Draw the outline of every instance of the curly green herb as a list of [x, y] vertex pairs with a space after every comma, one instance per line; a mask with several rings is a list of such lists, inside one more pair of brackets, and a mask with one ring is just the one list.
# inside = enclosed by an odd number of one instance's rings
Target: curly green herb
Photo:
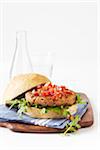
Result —
[[86, 102], [82, 100], [82, 99], [79, 93], [78, 95], [77, 93], [76, 98], [76, 103], [81, 104], [86, 104]]
[[80, 119], [79, 115], [76, 115], [74, 119], [68, 124], [66, 125], [66, 129], [64, 133], [65, 136], [68, 132], [74, 132], [81, 127], [78, 123], [80, 120]]
[[26, 111], [28, 106], [29, 106], [28, 100], [27, 102], [23, 97], [22, 99], [18, 100], [19, 99], [15, 99], [14, 102], [12, 99], [11, 104], [12, 105], [8, 108], [10, 109], [14, 107], [15, 109], [17, 106], [18, 110], [17, 112], [20, 117], [22, 116], [22, 113]]

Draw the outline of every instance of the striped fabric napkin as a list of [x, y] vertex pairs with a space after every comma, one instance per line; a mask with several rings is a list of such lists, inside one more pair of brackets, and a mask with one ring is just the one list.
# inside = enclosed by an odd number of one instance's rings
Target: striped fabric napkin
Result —
[[[0, 105], [0, 122], [15, 122], [24, 123], [36, 125], [49, 127], [63, 129], [66, 125], [67, 124], [72, 121], [68, 120], [69, 119], [40, 119], [32, 118], [28, 116], [23, 114], [22, 117], [19, 117], [16, 111], [16, 109], [12, 108], [14, 109], [9, 110], [9, 108], [8, 107], [4, 105]], [[84, 104], [76, 104], [76, 108], [77, 108], [75, 112], [73, 112], [73, 114], [74, 116], [79, 115], [80, 117], [81, 118], [84, 114], [86, 111], [88, 107], [88, 102]]]

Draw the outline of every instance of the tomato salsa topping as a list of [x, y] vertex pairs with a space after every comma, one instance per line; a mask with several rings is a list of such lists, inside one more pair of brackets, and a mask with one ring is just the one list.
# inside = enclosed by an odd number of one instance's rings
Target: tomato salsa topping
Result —
[[63, 97], [61, 96], [71, 95], [75, 93], [64, 86], [58, 86], [54, 84], [53, 85], [50, 81], [49, 83], [47, 83], [43, 85], [38, 85], [35, 90], [32, 91], [35, 97], [36, 96], [42, 96], [43, 97], [50, 96], [51, 99], [57, 99]]

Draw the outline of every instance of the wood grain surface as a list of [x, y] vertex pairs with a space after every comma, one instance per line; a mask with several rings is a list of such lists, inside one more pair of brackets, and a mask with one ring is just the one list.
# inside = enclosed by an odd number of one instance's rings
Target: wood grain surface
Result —
[[[64, 132], [65, 129], [59, 129], [46, 127], [40, 126], [31, 125], [29, 124], [19, 123], [15, 122], [17, 123], [7, 122], [0, 122], [0, 126], [3, 127], [5, 127], [13, 131], [17, 132], [32, 133], [51, 133]], [[88, 100], [89, 102], [88, 109], [84, 115], [79, 123], [81, 126], [81, 128], [88, 127], [92, 125], [94, 121], [93, 114], [93, 112], [92, 107], [88, 98], [85, 94], [81, 93], [79, 93], [83, 99]]]

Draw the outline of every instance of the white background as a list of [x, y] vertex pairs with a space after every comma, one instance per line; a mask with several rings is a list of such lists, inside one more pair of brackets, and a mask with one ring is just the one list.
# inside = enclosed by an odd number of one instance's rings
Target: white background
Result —
[[97, 7], [95, 1], [90, 1], [84, 2], [80, 1], [56, 2], [42, 2], [34, 3], [25, 1], [22, 3], [3, 2], [1, 5], [1, 20], [2, 18], [1, 27], [1, 59], [0, 57], [1, 65], [1, 71], [0, 69], [2, 79], [0, 87], [1, 93], [1, 102], [2, 100], [2, 94], [8, 80], [8, 74], [13, 52], [15, 48], [15, 41], [16, 31], [22, 30], [26, 30], [28, 34], [28, 46], [30, 54], [34, 51], [45, 52], [49, 51], [51, 52], [55, 52], [55, 61], [52, 81], [56, 82], [56, 81], [60, 84], [64, 84], [76, 91], [80, 91], [86, 93], [90, 99], [94, 109], [95, 121], [94, 126], [87, 129], [83, 129], [74, 135], [70, 136], [64, 137], [58, 134], [25, 134], [13, 133], [5, 129], [0, 128], [0, 141], [2, 149], [12, 149], [17, 149], [19, 146], [19, 149], [51, 149], [51, 147], [54, 149], [66, 149], [64, 148], [76, 149], [82, 148], [88, 149], [90, 146], [93, 150], [95, 145], [96, 147], [98, 142], [97, 120], [98, 116], [97, 111], [97, 58]]

